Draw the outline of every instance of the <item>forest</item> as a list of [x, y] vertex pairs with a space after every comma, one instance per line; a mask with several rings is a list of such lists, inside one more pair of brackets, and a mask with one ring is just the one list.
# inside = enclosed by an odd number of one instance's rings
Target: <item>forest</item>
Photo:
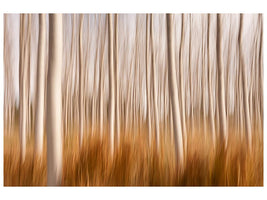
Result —
[[263, 14], [192, 14], [188, 13], [174, 14], [115, 14], [43, 14], [23, 13], [19, 14], [4, 14], [4, 114], [4, 186], [263, 186]]

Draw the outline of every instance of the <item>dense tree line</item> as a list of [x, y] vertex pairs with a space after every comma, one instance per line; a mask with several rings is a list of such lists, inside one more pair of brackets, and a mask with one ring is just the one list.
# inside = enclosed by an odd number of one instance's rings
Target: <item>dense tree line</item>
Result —
[[[44, 129], [47, 135], [48, 163], [48, 185], [60, 184], [62, 160], [62, 138], [78, 131], [79, 137], [79, 145], [81, 146], [86, 135], [109, 134], [111, 157], [122, 136], [129, 134], [136, 134], [142, 129], [147, 128], [147, 141], [150, 147], [155, 138], [157, 151], [160, 151], [160, 141], [162, 137], [171, 137], [174, 144], [178, 166], [183, 169], [187, 149], [187, 135], [203, 125], [204, 132], [211, 133], [214, 147], [219, 146], [226, 149], [230, 125], [234, 125], [241, 137], [245, 136], [249, 151], [251, 148], [251, 142], [253, 126], [263, 127], [263, 67], [262, 14], [125, 14], [38, 14], [27, 14], [13, 15], [5, 14], [4, 19], [4, 65], [5, 77], [4, 106], [5, 134], [11, 134], [15, 121], [15, 110], [19, 108], [19, 130], [21, 150], [21, 161], [24, 162], [27, 145], [27, 135], [35, 134], [36, 157], [40, 157], [43, 147]], [[19, 85], [19, 94], [16, 94], [16, 84]], [[14, 37], [20, 38], [17, 42], [12, 41]], [[15, 103], [19, 98], [19, 104]], [[15, 73], [17, 67], [19, 72]]]

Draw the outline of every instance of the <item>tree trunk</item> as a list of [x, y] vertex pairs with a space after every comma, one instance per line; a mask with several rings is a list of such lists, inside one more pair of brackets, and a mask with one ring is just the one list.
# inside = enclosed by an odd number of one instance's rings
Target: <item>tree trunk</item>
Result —
[[24, 162], [26, 153], [26, 116], [27, 118], [26, 111], [27, 104], [26, 101], [26, 91], [27, 65], [26, 67], [24, 62], [25, 52], [25, 39], [24, 35], [25, 21], [25, 14], [21, 14], [20, 17], [20, 37], [19, 46], [20, 50], [19, 61], [19, 104], [20, 126], [19, 130], [20, 138], [20, 147], [21, 161]]
[[94, 134], [96, 129], [97, 117], [97, 112], [96, 114], [97, 107], [96, 109], [97, 103], [97, 80], [97, 74], [96, 76], [97, 68], [97, 59], [101, 58], [100, 57], [99, 50], [99, 43], [100, 45], [99, 38], [100, 38], [99, 35], [101, 34], [97, 34], [96, 42], [96, 46], [95, 50], [96, 50], [95, 54], [94, 67], [94, 78], [93, 93], [92, 110], [92, 128], [91, 130], [93, 136]]
[[26, 94], [26, 138], [28, 138], [30, 137], [31, 129], [31, 116], [30, 93], [30, 64], [31, 50], [30, 52], [31, 46], [31, 14], [27, 14], [27, 35], [25, 47], [25, 53], [24, 57], [25, 59], [24, 64], [26, 68], [26, 72], [27, 74], [25, 78], [26, 82], [26, 88], [25, 86]]
[[187, 134], [186, 125], [185, 108], [185, 103], [184, 86], [184, 79], [183, 64], [184, 66], [183, 57], [183, 53], [182, 53], [184, 46], [184, 17], [182, 13], [182, 15], [181, 36], [179, 60], [179, 69], [180, 75], [179, 73], [180, 83], [180, 91], [181, 107], [181, 111], [182, 121], [181, 119], [182, 125], [182, 130], [184, 145], [184, 149], [186, 153], [187, 150]]
[[168, 63], [168, 72], [169, 86], [169, 90], [171, 101], [172, 108], [173, 124], [174, 136], [176, 159], [176, 164], [179, 165], [180, 169], [183, 170], [184, 166], [184, 156], [183, 141], [181, 125], [180, 113], [177, 89], [177, 84], [175, 67], [174, 58], [174, 43], [173, 22], [173, 18], [172, 14], [167, 14], [167, 43], [168, 49], [167, 47]]
[[226, 149], [227, 145], [227, 124], [226, 119], [225, 100], [225, 90], [224, 85], [225, 87], [224, 80], [224, 68], [223, 57], [221, 53], [221, 39], [220, 14], [217, 14], [217, 52], [218, 78], [218, 90], [219, 112], [219, 123], [220, 129], [219, 127], [220, 134], [220, 138], [221, 144], [225, 145], [224, 146], [224, 149]]
[[150, 101], [150, 86], [149, 69], [149, 36], [149, 17], [147, 13], [146, 18], [146, 86], [147, 104], [147, 120], [148, 126], [149, 142], [149, 146], [151, 146], [152, 137], [151, 132], [151, 113], [150, 108], [151, 110]]
[[259, 83], [258, 83], [259, 85], [259, 113], [261, 121], [260, 126], [262, 132], [263, 130], [263, 73], [264, 75], [263, 70], [263, 15], [261, 14], [259, 15], [260, 25], [260, 38], [259, 61], [259, 76], [258, 74], [259, 81], [258, 79]]
[[209, 103], [210, 119], [211, 127], [212, 137], [214, 148], [216, 144], [215, 126], [214, 119], [214, 112], [213, 101], [212, 86], [212, 82], [211, 80], [212, 76], [211, 65], [210, 50], [210, 46], [209, 48], [210, 42], [209, 43], [210, 39], [209, 35], [210, 31], [210, 14], [208, 14], [208, 22], [207, 39], [207, 45], [208, 63], [208, 76], [209, 94]]
[[62, 49], [63, 43], [62, 39], [63, 35], [62, 24], [62, 14], [50, 14], [49, 17], [49, 63], [47, 87], [47, 116], [46, 120], [47, 136], [47, 185], [50, 186], [61, 185], [62, 167], [62, 143], [61, 110], [61, 79], [62, 57]]
[[113, 22], [112, 15], [110, 14], [108, 14], [108, 22], [109, 40], [109, 82], [109, 104], [110, 108], [109, 111], [110, 133], [111, 151], [111, 155], [113, 155], [114, 149], [114, 130], [115, 120], [114, 122], [115, 116], [115, 91], [114, 84], [115, 86], [114, 73], [114, 66], [113, 49], [114, 51], [113, 44]]
[[119, 15], [115, 14], [115, 42], [114, 61], [115, 75], [116, 93], [116, 111], [115, 109], [116, 115], [116, 130], [117, 140], [117, 144], [119, 144], [120, 140], [120, 117], [119, 94], [119, 74], [118, 63], [119, 59], [118, 54], [118, 16]]
[[249, 102], [248, 98], [249, 98], [248, 94], [247, 81], [247, 75], [246, 66], [244, 61], [244, 57], [242, 47], [242, 32], [243, 18], [243, 14], [241, 14], [240, 17], [240, 23], [239, 36], [238, 41], [239, 39], [239, 47], [240, 65], [242, 73], [242, 80], [243, 98], [243, 106], [245, 117], [245, 129], [247, 142], [249, 151], [251, 152], [252, 144], [251, 137], [251, 122], [249, 110]]
[[42, 153], [43, 147], [43, 140], [44, 120], [44, 91], [45, 85], [44, 87], [45, 81], [45, 55], [46, 47], [45, 49], [46, 35], [46, 15], [44, 14], [39, 14], [39, 39], [38, 50], [37, 79], [36, 93], [35, 124], [35, 152], [37, 157], [40, 157]]
[[153, 96], [154, 112], [155, 122], [156, 140], [156, 145], [158, 152], [159, 150], [160, 141], [159, 134], [159, 122], [158, 107], [157, 98], [158, 98], [156, 86], [157, 84], [156, 78], [155, 61], [154, 53], [153, 40], [153, 27], [152, 29], [153, 21], [153, 17], [151, 13], [150, 16], [150, 25], [151, 45], [151, 65], [153, 81]]
[[[101, 22], [99, 20], [99, 34], [100, 34], [103, 36], [103, 39], [100, 38], [100, 54], [99, 59], [100, 57], [99, 64], [99, 100], [99, 116], [100, 132], [100, 136], [102, 139], [103, 135], [103, 131], [104, 117], [104, 81], [104, 68], [103, 64], [104, 60], [104, 46], [106, 37], [105, 30], [104, 30], [101, 32], [101, 28], [100, 24]], [[106, 29], [106, 25], [105, 23], [105, 27], [104, 29]], [[103, 31], [103, 34], [101, 34], [102, 33]]]
[[83, 126], [84, 120], [84, 104], [83, 97], [84, 99], [83, 90], [84, 90], [83, 83], [83, 78], [85, 74], [84, 70], [83, 61], [83, 45], [82, 47], [83, 39], [82, 35], [83, 17], [83, 13], [81, 16], [80, 22], [79, 39], [79, 51], [80, 49], [79, 58], [79, 65], [80, 63], [79, 72], [79, 129], [80, 127], [79, 134], [79, 147], [81, 148], [83, 140], [83, 136], [84, 130]]

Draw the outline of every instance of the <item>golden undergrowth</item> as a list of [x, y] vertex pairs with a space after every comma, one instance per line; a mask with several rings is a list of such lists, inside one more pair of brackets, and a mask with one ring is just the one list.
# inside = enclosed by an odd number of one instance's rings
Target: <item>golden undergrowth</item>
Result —
[[[211, 141], [210, 132], [199, 131], [196, 127], [195, 130], [188, 130], [188, 143], [186, 153], [186, 164], [183, 172], [180, 173], [175, 163], [174, 145], [168, 132], [167, 136], [161, 132], [160, 149], [157, 151], [154, 140], [151, 148], [148, 148], [148, 135], [146, 129], [137, 133], [121, 133], [120, 143], [115, 145], [115, 151], [113, 157], [110, 151], [108, 131], [105, 131], [101, 140], [97, 129], [92, 135], [86, 134], [83, 145], [79, 150], [77, 133], [64, 137], [62, 186], [263, 186], [263, 148], [262, 131], [253, 130], [253, 146], [251, 154], [247, 150], [245, 140], [239, 133], [233, 130], [229, 129], [228, 147], [226, 151], [221, 151], [218, 147], [219, 141], [217, 141], [217, 148], [214, 149]], [[4, 135], [4, 186], [46, 186], [46, 141], [44, 141], [44, 152], [41, 160], [34, 159], [34, 140], [33, 135], [29, 137], [27, 143], [27, 151], [24, 163], [20, 163], [19, 142], [18, 131], [11, 136]]]

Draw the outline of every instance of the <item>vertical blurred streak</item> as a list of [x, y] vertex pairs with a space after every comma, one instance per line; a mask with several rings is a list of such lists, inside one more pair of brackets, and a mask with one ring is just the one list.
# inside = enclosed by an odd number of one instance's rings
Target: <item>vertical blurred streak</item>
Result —
[[[164, 63], [166, 63], [164, 70], [164, 91], [163, 89], [164, 93], [164, 127], [165, 137], [165, 141], [167, 141], [167, 137], [170, 137], [171, 136], [171, 127], [168, 131], [168, 122], [170, 122], [170, 109], [169, 109], [170, 107], [168, 101], [169, 99], [167, 94], [168, 88], [168, 68], [166, 66], [167, 66], [167, 62]], [[170, 135], [166, 134], [167, 133], [169, 132]], [[165, 55], [166, 57], [166, 54]]]
[[263, 77], [263, 73], [264, 75], [263, 68], [263, 18], [262, 14], [259, 15], [260, 27], [260, 43], [259, 64], [259, 95], [259, 113], [261, 121], [261, 131], [263, 131], [263, 111], [264, 107], [263, 102], [263, 84], [264, 86]]
[[24, 51], [25, 45], [24, 35], [25, 19], [25, 14], [20, 14], [20, 29], [19, 50], [20, 48], [19, 57], [19, 112], [20, 126], [19, 130], [20, 140], [20, 146], [21, 162], [24, 162], [26, 153], [26, 102], [25, 81], [25, 73], [26, 71], [24, 62], [25, 54], [25, 49]]
[[141, 14], [137, 14], [137, 19], [139, 19], [140, 23], [140, 25], [138, 22], [137, 33], [138, 33], [140, 38], [138, 44], [138, 52], [139, 58], [138, 63], [139, 77], [139, 91], [138, 96], [139, 94], [138, 105], [138, 119], [139, 117], [138, 123], [138, 127], [139, 133], [141, 130], [141, 126], [143, 119], [142, 111], [141, 108], [143, 100], [142, 100], [144, 96], [143, 95], [142, 91], [143, 70], [142, 72], [143, 66], [142, 68], [143, 64], [142, 59], [144, 54], [143, 53], [143, 49], [145, 48], [140, 48], [140, 47], [143, 43], [143, 38], [142, 38], [144, 30], [143, 25], [142, 27], [144, 20], [142, 19], [144, 19]]
[[157, 83], [156, 76], [155, 55], [153, 41], [154, 43], [153, 34], [153, 16], [154, 15], [150, 14], [150, 34], [151, 40], [150, 44], [151, 46], [151, 67], [153, 83], [153, 100], [154, 110], [155, 126], [157, 151], [159, 152], [160, 145], [159, 127], [159, 121], [158, 110], [158, 106], [157, 99], [158, 99], [157, 95], [157, 91], [156, 87]]
[[[82, 97], [84, 112], [84, 126], [83, 131], [84, 129], [84, 134], [87, 133], [87, 135], [90, 133], [89, 128], [90, 123], [89, 122], [89, 112], [92, 112], [90, 105], [91, 105], [92, 99], [90, 95], [89, 88], [90, 88], [88, 82], [89, 78], [88, 77], [88, 72], [90, 69], [90, 63], [89, 65], [87, 64], [91, 61], [88, 57], [88, 54], [90, 54], [90, 47], [91, 43], [90, 36], [91, 36], [90, 29], [90, 18], [88, 14], [84, 15], [86, 16], [85, 20], [87, 20], [87, 26], [89, 31], [87, 32], [83, 31], [87, 37], [85, 37], [86, 41], [85, 48], [82, 49], [85, 49], [84, 58], [82, 61], [84, 64], [84, 70], [85, 68], [84, 76], [82, 82], [82, 88], [84, 92], [83, 99]], [[85, 25], [86, 27], [86, 22]], [[82, 41], [84, 41], [83, 39]]]
[[83, 44], [82, 46], [83, 40], [82, 42], [83, 38], [82, 30], [84, 17], [82, 13], [81, 15], [79, 33], [79, 51], [80, 49], [79, 56], [79, 147], [81, 148], [83, 140], [84, 128], [83, 129], [84, 117], [84, 102], [83, 100], [84, 96], [83, 92], [84, 88], [83, 85], [83, 81], [85, 74], [85, 72], [83, 62]]
[[75, 71], [74, 88], [74, 119], [75, 129], [73, 130], [78, 130], [79, 133], [79, 117], [80, 119], [79, 110], [79, 82], [80, 78], [79, 74], [80, 66], [80, 61], [79, 57], [80, 53], [79, 44], [79, 19], [78, 14], [74, 14], [77, 15], [76, 19], [77, 25], [75, 28], [76, 32], [75, 43]]
[[27, 20], [28, 18], [27, 25], [27, 32], [25, 48], [25, 60], [26, 74], [27, 72], [26, 78], [25, 78], [27, 82], [26, 83], [26, 137], [30, 138], [31, 128], [31, 111], [30, 92], [30, 67], [31, 51], [30, 53], [31, 45], [31, 14], [27, 14]]
[[184, 27], [184, 14], [182, 14], [181, 25], [181, 38], [179, 54], [179, 72], [180, 92], [181, 94], [179, 95], [181, 100], [181, 113], [182, 121], [181, 119], [182, 125], [182, 132], [184, 144], [184, 149], [186, 155], [187, 149], [187, 132], [186, 128], [185, 107], [185, 102], [184, 85], [184, 65], [183, 54], [182, 52], [184, 48]]
[[207, 67], [206, 64], [207, 48], [206, 33], [207, 29], [205, 29], [206, 27], [206, 15], [202, 14], [201, 18], [202, 28], [202, 42], [201, 47], [202, 55], [202, 85], [201, 89], [202, 91], [202, 97], [201, 102], [202, 100], [201, 108], [203, 115], [203, 128], [205, 140], [206, 140], [207, 136], [207, 132], [206, 125], [207, 124], [206, 117], [206, 80], [207, 79], [206, 74]]
[[191, 115], [190, 113], [191, 117], [191, 134], [194, 133], [194, 105], [193, 107], [194, 98], [193, 81], [193, 71], [191, 51], [192, 51], [192, 41], [191, 43], [192, 35], [191, 36], [192, 29], [191, 25], [192, 21], [192, 14], [189, 14], [189, 23], [190, 21], [189, 30], [189, 69], [190, 79], [189, 83], [190, 91], [190, 97]]
[[16, 67], [14, 66], [16, 58], [14, 56], [14, 48], [16, 39], [13, 38], [15, 34], [19, 34], [19, 32], [14, 34], [13, 30], [14, 26], [14, 15], [12, 14], [5, 14], [3, 15], [4, 19], [3, 20], [4, 24], [3, 26], [4, 30], [3, 51], [4, 83], [4, 107], [3, 111], [4, 115], [3, 114], [4, 124], [4, 135], [11, 135], [14, 129], [15, 109], [16, 109], [15, 100], [16, 97], [15, 94], [14, 71]]
[[46, 15], [44, 14], [39, 14], [39, 40], [38, 47], [37, 74], [36, 99], [35, 118], [36, 116], [35, 123], [35, 152], [38, 158], [39, 157], [40, 157], [42, 153], [43, 147], [43, 141], [44, 119], [44, 98], [45, 70], [45, 54], [46, 46], [45, 48], [46, 36]]
[[217, 51], [218, 79], [218, 92], [219, 112], [219, 123], [220, 129], [219, 127], [220, 133], [220, 140], [222, 145], [224, 145], [224, 149], [226, 149], [227, 145], [227, 124], [226, 120], [225, 101], [225, 97], [224, 78], [224, 65], [221, 50], [221, 25], [221, 18], [220, 14], [217, 14], [217, 42], [216, 40], [217, 46]]
[[106, 38], [105, 36], [106, 30], [106, 21], [108, 20], [105, 20], [105, 24], [104, 29], [105, 30], [101, 31], [101, 22], [99, 17], [99, 28], [98, 26], [99, 35], [103, 37], [103, 39], [102, 40], [100, 36], [100, 48], [99, 65], [99, 117], [100, 131], [100, 135], [101, 139], [103, 136], [103, 132], [104, 116], [104, 110], [103, 106], [104, 102], [104, 96], [103, 98], [104, 92], [104, 65], [103, 67], [104, 59], [104, 46]]
[[71, 14], [73, 15], [72, 22], [72, 32], [71, 49], [71, 53], [70, 58], [71, 56], [70, 67], [70, 76], [69, 81], [70, 91], [69, 96], [68, 94], [70, 100], [69, 100], [70, 120], [70, 131], [74, 131], [74, 112], [74, 89], [72, 89], [74, 84], [75, 80], [72, 79], [74, 79], [73, 72], [75, 68], [74, 55], [75, 57], [75, 28], [76, 22], [75, 24], [76, 16], [75, 14]]
[[115, 83], [116, 107], [115, 111], [116, 117], [116, 136], [117, 144], [119, 147], [120, 137], [120, 117], [119, 92], [119, 74], [118, 63], [119, 59], [118, 54], [118, 14], [115, 14], [115, 33], [114, 42], [115, 40], [114, 46], [115, 44], [114, 51], [114, 61], [115, 79]]
[[62, 14], [49, 14], [49, 62], [47, 88], [47, 116], [46, 120], [47, 134], [47, 185], [52, 186], [61, 185], [62, 167], [62, 138], [61, 115], [61, 79], [62, 57], [63, 36], [62, 27]]
[[247, 73], [245, 64], [244, 59], [242, 36], [243, 17], [243, 14], [240, 14], [240, 24], [238, 40], [239, 42], [239, 47], [240, 55], [239, 53], [240, 59], [240, 65], [242, 73], [242, 87], [244, 96], [243, 97], [243, 106], [245, 117], [245, 128], [247, 143], [249, 151], [250, 153], [251, 151], [252, 146], [251, 135], [251, 122], [249, 110], [248, 94], [247, 81]]
[[[260, 65], [259, 61], [260, 49], [260, 25], [260, 15], [258, 15], [257, 20], [257, 24], [255, 40], [254, 59], [255, 66], [254, 69], [255, 70], [253, 76], [254, 84], [254, 88], [252, 89], [253, 95], [253, 110], [252, 118], [253, 122], [251, 122], [254, 127], [253, 129], [256, 130], [259, 124], [261, 124], [261, 120], [258, 114], [259, 112], [259, 95], [258, 97], [259, 88], [258, 79], [260, 78], [259, 75], [259, 69]], [[258, 133], [260, 133], [259, 131]], [[259, 136], [258, 134], [257, 136]]]
[[132, 106], [133, 112], [133, 128], [135, 133], [134, 134], [134, 138], [138, 132], [137, 119], [137, 98], [138, 80], [138, 74], [139, 56], [139, 52], [138, 39], [139, 41], [138, 29], [139, 23], [138, 14], [135, 14], [135, 21], [136, 19], [135, 28], [135, 34], [134, 55], [134, 75], [133, 86], [134, 84], [133, 91], [133, 108]]
[[114, 52], [113, 39], [113, 18], [112, 14], [108, 14], [108, 21], [109, 49], [109, 54], [108, 52], [109, 58], [109, 107], [110, 105], [109, 114], [109, 120], [110, 126], [109, 124], [110, 134], [111, 151], [111, 155], [113, 156], [114, 150], [114, 130], [115, 120], [114, 122], [115, 114], [115, 91], [114, 84], [115, 86], [114, 73], [114, 57], [113, 50]]
[[251, 76], [252, 82], [251, 82], [249, 90], [250, 90], [249, 95], [250, 113], [251, 125], [252, 135], [254, 132], [255, 129], [256, 131], [256, 124], [261, 121], [258, 117], [257, 112], [258, 114], [258, 108], [257, 104], [258, 100], [258, 83], [257, 79], [260, 78], [256, 76], [258, 76], [259, 58], [258, 60], [259, 53], [260, 27], [259, 18], [257, 15], [257, 19], [255, 16], [255, 23], [256, 25], [254, 34], [253, 47], [252, 51], [253, 53], [253, 58], [251, 70], [251, 74], [250, 72], [247, 73], [252, 75]]
[[28, 14], [29, 21], [28, 26], [28, 32], [29, 36], [28, 41], [28, 72], [28, 121], [29, 119], [28, 126], [28, 135], [30, 138], [32, 131], [32, 114], [31, 110], [32, 110], [31, 104], [30, 91], [31, 86], [30, 81], [31, 68], [31, 41], [32, 33], [31, 35], [32, 18], [32, 14]]
[[3, 60], [4, 68], [4, 111], [4, 134], [7, 135], [5, 134], [9, 135], [10, 133], [10, 132], [9, 128], [10, 124], [8, 116], [8, 100], [7, 95], [9, 87], [9, 82], [11, 81], [7, 79], [9, 79], [9, 70], [10, 66], [6, 63], [8, 63], [7, 60], [8, 55], [7, 50], [8, 46], [7, 41], [7, 14], [5, 14], [3, 15], [4, 19], [4, 42], [3, 40], [4, 50]]
[[151, 130], [151, 119], [150, 112], [151, 114], [150, 108], [151, 110], [150, 101], [150, 89], [149, 68], [149, 35], [149, 16], [150, 15], [146, 14], [146, 87], [147, 105], [147, 121], [148, 125], [149, 143], [150, 148], [151, 146], [152, 139]]
[[[224, 48], [227, 48], [227, 52], [225, 70], [225, 75], [224, 73], [225, 81], [225, 107], [226, 117], [227, 125], [229, 125], [228, 122], [229, 117], [230, 113], [230, 103], [231, 103], [228, 98], [229, 98], [229, 92], [230, 92], [228, 88], [229, 88], [229, 78], [230, 80], [229, 72], [231, 61], [231, 46], [230, 46], [232, 41], [231, 36], [232, 38], [231, 28], [232, 30], [232, 23], [231, 16], [227, 16], [227, 18], [229, 18], [229, 27], [227, 42], [227, 47]], [[228, 20], [228, 19], [224, 19], [227, 20]]]
[[173, 24], [173, 18], [172, 14], [167, 14], [166, 23], [167, 21], [167, 43], [168, 47], [167, 51], [168, 57], [168, 70], [169, 88], [171, 101], [173, 118], [174, 141], [175, 145], [176, 161], [176, 166], [177, 164], [182, 171], [183, 171], [184, 167], [184, 163], [183, 140], [181, 126], [180, 113], [178, 97], [177, 91], [177, 84], [175, 68], [174, 55], [174, 40], [173, 35], [174, 37]]
[[[96, 111], [97, 103], [97, 78], [96, 74], [97, 70], [97, 59], [99, 59], [99, 41], [100, 36], [99, 32], [96, 37], [95, 55], [94, 66], [94, 78], [93, 93], [92, 110], [92, 131], [91, 131], [94, 136], [94, 134], [97, 121], [97, 115]], [[95, 27], [97, 24], [96, 16], [97, 17], [95, 14]]]
[[208, 18], [207, 35], [207, 45], [208, 67], [208, 76], [209, 94], [209, 103], [210, 119], [212, 135], [213, 145], [215, 148], [216, 144], [215, 125], [214, 120], [213, 100], [212, 93], [212, 83], [211, 79], [212, 77], [211, 64], [210, 47], [209, 49], [210, 41], [210, 14], [208, 14]]
[[241, 140], [243, 140], [244, 130], [244, 117], [243, 100], [244, 96], [242, 88], [242, 70], [240, 62], [240, 53], [239, 42], [238, 44], [238, 54], [239, 58], [238, 73], [238, 85], [239, 93], [238, 91], [239, 95], [239, 112], [240, 128], [240, 132]]

